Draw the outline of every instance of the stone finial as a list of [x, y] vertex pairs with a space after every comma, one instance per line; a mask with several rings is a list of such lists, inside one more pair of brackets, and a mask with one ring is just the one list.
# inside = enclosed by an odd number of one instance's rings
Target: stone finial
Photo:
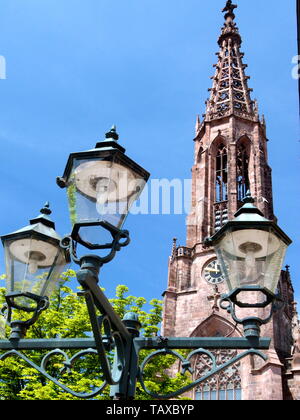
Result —
[[259, 112], [258, 103], [257, 99], [254, 99], [253, 104], [253, 109], [255, 114], [258, 115]]
[[225, 15], [225, 20], [229, 17], [231, 17], [233, 20], [235, 17], [235, 16], [233, 12], [238, 6], [234, 4], [232, 4], [232, 0], [228, 0], [226, 4], [226, 5], [222, 11], [223, 13], [228, 12]]

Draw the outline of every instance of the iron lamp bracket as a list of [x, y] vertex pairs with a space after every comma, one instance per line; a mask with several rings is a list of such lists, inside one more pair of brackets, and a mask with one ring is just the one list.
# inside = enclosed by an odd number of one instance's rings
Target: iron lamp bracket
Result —
[[[234, 321], [239, 324], [243, 325], [245, 337], [260, 337], [260, 327], [270, 322], [274, 313], [282, 306], [283, 302], [280, 296], [276, 295], [266, 288], [259, 286], [242, 286], [244, 287], [236, 288], [229, 293], [222, 296], [220, 303], [220, 307], [230, 313]], [[236, 313], [236, 307], [244, 309], [263, 309], [270, 305], [272, 306], [269, 315], [264, 319], [257, 317], [253, 317], [239, 318]], [[266, 297], [265, 301], [251, 303], [242, 301], [239, 297], [239, 295], [244, 292], [248, 293], [255, 292], [260, 292]]]
[[[49, 301], [48, 297], [44, 296], [43, 297], [29, 292], [12, 292], [5, 295], [6, 303], [2, 308], [1, 313], [5, 318], [7, 324], [11, 327], [12, 331], [10, 336], [10, 340], [19, 340], [25, 337], [28, 328], [34, 324], [37, 320], [42, 312], [49, 307]], [[21, 321], [20, 319], [16, 321], [12, 320], [12, 310], [15, 309], [28, 313], [33, 313], [32, 317], [26, 320]], [[22, 297], [33, 301], [36, 305], [32, 307], [23, 306], [23, 305], [16, 303], [15, 299], [18, 298], [22, 298]]]
[[[242, 287], [236, 288], [227, 294], [222, 296], [222, 301], [229, 301], [241, 308], [264, 308], [276, 301], [282, 300], [278, 295], [276, 295], [266, 288], [259, 286], [244, 286]], [[244, 302], [237, 297], [243, 292], [259, 292], [267, 298], [264, 302], [256, 302], [254, 303]]]
[[[98, 256], [96, 257], [101, 264], [102, 265], [107, 263], [113, 260], [117, 252], [121, 250], [121, 248], [128, 246], [130, 242], [130, 238], [128, 230], [121, 230], [116, 228], [112, 225], [106, 222], [94, 222], [96, 223], [80, 224], [75, 224], [72, 232], [70, 236], [64, 237], [61, 241], [61, 247], [69, 251], [72, 259], [76, 264], [81, 265], [81, 259], [77, 255], [77, 245], [78, 243], [92, 250], [109, 250], [107, 255], [102, 257]], [[102, 227], [110, 232], [112, 236], [112, 240], [110, 243], [98, 244], [88, 244], [80, 238], [79, 234], [80, 228], [89, 226], [88, 227], [94, 226], [97, 227]]]

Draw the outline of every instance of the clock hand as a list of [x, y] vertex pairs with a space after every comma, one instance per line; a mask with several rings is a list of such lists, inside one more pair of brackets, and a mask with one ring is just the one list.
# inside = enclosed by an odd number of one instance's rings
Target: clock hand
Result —
[[221, 273], [221, 271], [216, 269], [207, 269], [208, 273], [209, 272]]

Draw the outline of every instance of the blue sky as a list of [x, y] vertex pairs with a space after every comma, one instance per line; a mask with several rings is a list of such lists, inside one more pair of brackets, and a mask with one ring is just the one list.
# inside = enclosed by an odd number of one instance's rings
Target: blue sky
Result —
[[[117, 125], [121, 143], [127, 150], [127, 154], [151, 172], [152, 178], [185, 179], [190, 177], [190, 169], [193, 163], [193, 140], [196, 115], [205, 113], [204, 103], [207, 98], [216, 61], [217, 41], [223, 21], [221, 11], [226, 1], [172, 0], [0, 0], [0, 54], [6, 59], [7, 79], [0, 81], [0, 148], [1, 152], [0, 179], [1, 197], [0, 216], [0, 233], [5, 234], [26, 225], [29, 219], [36, 215], [45, 201], [50, 200], [57, 229], [62, 235], [70, 232], [66, 196], [56, 185], [55, 178], [62, 174], [69, 153], [91, 148], [113, 124]], [[248, 64], [247, 74], [252, 77], [248, 85], [254, 89], [252, 97], [258, 99], [260, 113], [265, 113], [269, 140], [269, 158], [273, 171], [275, 210], [280, 226], [295, 241], [288, 252], [286, 263], [290, 264], [297, 298], [300, 302], [299, 214], [300, 210], [299, 187], [299, 137], [297, 91], [297, 81], [292, 78], [292, 58], [297, 54], [296, 35], [296, 17], [294, 0], [282, 1], [240, 0], [236, 18], [243, 40], [244, 62]], [[120, 252], [115, 260], [102, 270], [101, 282], [110, 296], [118, 283], [128, 285], [132, 294], [148, 298], [159, 298], [166, 287], [168, 259], [172, 244], [172, 239], [175, 235], [181, 244], [185, 243], [185, 215], [138, 215], [128, 217], [126, 228], [131, 231], [132, 244]], [[0, 273], [5, 272], [2, 248], [0, 254]]]

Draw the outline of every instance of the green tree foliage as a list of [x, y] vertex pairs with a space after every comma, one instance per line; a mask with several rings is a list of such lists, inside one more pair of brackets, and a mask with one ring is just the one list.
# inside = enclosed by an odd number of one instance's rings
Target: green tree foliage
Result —
[[[61, 276], [61, 284], [57, 292], [51, 299], [50, 307], [42, 313], [37, 322], [28, 330], [26, 338], [42, 339], [65, 338], [86, 338], [91, 337], [91, 328], [84, 298], [77, 295], [67, 284], [76, 276], [74, 270], [69, 270]], [[80, 399], [64, 391], [52, 382], [47, 380], [40, 374], [19, 357], [12, 356], [0, 362], [0, 400], [75, 400]], [[97, 355], [88, 355], [80, 359], [70, 371], [65, 363], [65, 358], [60, 354], [53, 354], [47, 368], [47, 372], [78, 393], [89, 393], [103, 383], [102, 373], [98, 362]], [[150, 337], [158, 334], [162, 313], [162, 302], [156, 299], [151, 300], [148, 306], [150, 310], [144, 310], [147, 303], [145, 298], [128, 295], [128, 287], [119, 285], [116, 290], [116, 296], [109, 300], [121, 318], [129, 311], [138, 313], [142, 326], [141, 334]], [[177, 373], [173, 379], [169, 376], [173, 366], [176, 366], [174, 358], [170, 356], [159, 356], [146, 366], [145, 381], [147, 388], [154, 392], [168, 393], [187, 384], [189, 379]], [[47, 351], [24, 351], [23, 354], [39, 366]], [[149, 399], [138, 382], [136, 399]], [[109, 399], [109, 386], [103, 392], [93, 399]], [[4, 291], [3, 287], [0, 291], [0, 306], [4, 303]], [[140, 362], [148, 355], [150, 351], [142, 351], [140, 355]], [[21, 320], [25, 316], [20, 312], [16, 311], [15, 318]], [[77, 351], [67, 351], [68, 357], [72, 357]], [[6, 326], [6, 337], [10, 332]]]

